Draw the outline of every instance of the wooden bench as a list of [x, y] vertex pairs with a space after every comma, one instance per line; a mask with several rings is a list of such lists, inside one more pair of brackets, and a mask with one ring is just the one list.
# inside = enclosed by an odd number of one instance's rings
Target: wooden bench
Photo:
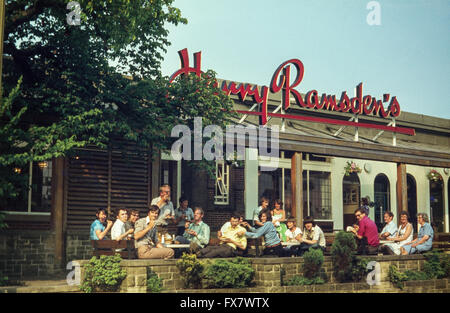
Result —
[[[119, 241], [115, 240], [91, 240], [91, 244], [93, 248], [93, 256], [110, 255], [120, 254], [121, 257], [125, 259], [132, 259], [136, 258], [136, 253], [134, 240], [123, 240]], [[120, 249], [120, 252], [115, 250]]]

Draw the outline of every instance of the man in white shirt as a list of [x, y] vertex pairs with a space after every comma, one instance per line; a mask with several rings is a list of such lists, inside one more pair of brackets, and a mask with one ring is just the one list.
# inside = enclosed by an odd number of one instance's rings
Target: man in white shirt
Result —
[[397, 226], [393, 219], [394, 216], [392, 212], [388, 211], [387, 210], [384, 214], [384, 220], [386, 224], [379, 236], [381, 240], [385, 240], [391, 237], [395, 237], [395, 236], [397, 232]]
[[127, 231], [125, 231], [125, 223], [127, 222], [128, 218], [128, 213], [126, 209], [124, 208], [120, 208], [119, 210], [118, 208], [117, 218], [111, 230], [111, 239], [119, 241], [127, 238], [127, 236], [132, 234], [134, 233], [134, 229], [130, 229]]
[[168, 225], [168, 221], [170, 220], [174, 221], [175, 217], [175, 213], [173, 204], [170, 200], [170, 196], [171, 190], [170, 186], [168, 184], [160, 185], [159, 192], [159, 197], [155, 198], [151, 201], [151, 205], [155, 205], [159, 207], [160, 211], [159, 215], [156, 221], [157, 226], [161, 225], [164, 226]]

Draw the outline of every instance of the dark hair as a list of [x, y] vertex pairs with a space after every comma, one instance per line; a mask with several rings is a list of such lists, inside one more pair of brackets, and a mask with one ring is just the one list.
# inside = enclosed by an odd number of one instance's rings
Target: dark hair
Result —
[[98, 208], [96, 211], [96, 216], [97, 216], [103, 211], [108, 217], [108, 214], [106, 208]]
[[303, 222], [304, 225], [310, 223], [312, 223], [313, 226], [315, 226], [315, 222], [313, 217], [312, 216], [309, 216], [305, 217], [305, 218]]
[[262, 203], [263, 202], [265, 201], [270, 202], [268, 198], [264, 196], [263, 195], [260, 199], [260, 206]]
[[400, 217], [402, 215], [406, 215], [408, 222], [410, 217], [408, 212], [407, 211], [403, 211], [400, 213]]
[[236, 213], [238, 212], [235, 212], [231, 214], [230, 219], [234, 218], [235, 219], [240, 219], [241, 216], [238, 214]]
[[133, 214], [138, 214], [139, 216], [140, 212], [140, 211], [136, 209], [128, 209], [127, 212], [128, 210], [128, 215], [131, 216]]
[[283, 208], [282, 209], [283, 203], [281, 200], [281, 199], [275, 199], [273, 203], [275, 207], [275, 204], [279, 204], [281, 208], [282, 210]]
[[258, 219], [261, 220], [262, 213], [263, 214], [265, 214], [267, 218], [267, 221], [271, 221], [272, 220], [272, 216], [269, 209], [263, 209], [258, 215]]
[[151, 205], [149, 208], [148, 212], [153, 211], [158, 211], [161, 209], [156, 205]]
[[119, 214], [121, 210], [123, 210], [127, 212], [128, 215], [128, 210], [125, 208], [116, 208], [114, 211], [114, 216], [116, 216], [116, 218]]
[[365, 205], [369, 205], [369, 199], [367, 195], [365, 198], [364, 196], [361, 200], [362, 204]]
[[188, 197], [182, 196], [179, 198], [179, 202], [180, 204], [185, 201], [189, 199], [186, 198]]
[[395, 215], [390, 211], [386, 211], [386, 213], [385, 211], [383, 215], [386, 214], [388, 214], [389, 217], [393, 217]]
[[366, 210], [362, 207], [358, 208], [353, 212], [356, 213], [359, 211], [359, 212], [367, 215], [366, 212]]

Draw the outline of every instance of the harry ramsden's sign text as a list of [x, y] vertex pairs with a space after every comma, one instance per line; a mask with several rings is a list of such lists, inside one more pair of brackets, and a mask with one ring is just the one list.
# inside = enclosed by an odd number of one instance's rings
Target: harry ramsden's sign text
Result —
[[[321, 110], [325, 110], [348, 113], [379, 116], [383, 118], [398, 117], [401, 111], [397, 98], [395, 96], [391, 98], [389, 94], [383, 94], [383, 101], [379, 100], [369, 95], [363, 96], [363, 85], [361, 82], [356, 88], [356, 97], [350, 98], [345, 91], [341, 93], [341, 97], [338, 102], [335, 95], [322, 94], [319, 100], [318, 90], [312, 90], [307, 92], [304, 98], [295, 88], [301, 83], [304, 73], [304, 67], [302, 62], [297, 59], [291, 59], [280, 65], [273, 75], [270, 86], [271, 87], [263, 86], [258, 90], [258, 86], [249, 84], [240, 84], [239, 86], [234, 82], [228, 83], [224, 81], [221, 88], [227, 95], [233, 94], [238, 96], [243, 102], [247, 96], [251, 96], [256, 103], [260, 104], [260, 112], [253, 111], [237, 110], [238, 113], [260, 116], [260, 125], [266, 125], [269, 116], [274, 117], [307, 121], [377, 129], [410, 135], [415, 135], [414, 129], [376, 124], [355, 122], [328, 118], [276, 113], [267, 112], [267, 106], [269, 90], [273, 93], [282, 92], [282, 104], [285, 111], [291, 106], [291, 95], [295, 100], [296, 104], [303, 108]], [[202, 74], [201, 67], [201, 52], [194, 53], [194, 67], [189, 67], [189, 58], [187, 48], [178, 52], [181, 60], [181, 68], [170, 77], [170, 82], [180, 75], [186, 75], [190, 73], [194, 73], [198, 76]], [[297, 75], [294, 80], [291, 80], [291, 66], [296, 68]], [[386, 110], [382, 102], [389, 102], [390, 102]]]

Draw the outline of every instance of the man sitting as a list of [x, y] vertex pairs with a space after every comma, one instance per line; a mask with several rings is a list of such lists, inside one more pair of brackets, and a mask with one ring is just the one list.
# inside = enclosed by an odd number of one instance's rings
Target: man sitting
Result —
[[296, 255], [297, 253], [298, 248], [301, 243], [302, 239], [302, 232], [300, 228], [296, 226], [296, 222], [295, 218], [291, 218], [287, 220], [286, 224], [288, 229], [287, 229], [285, 233], [286, 237], [286, 242], [294, 243], [298, 243], [298, 245], [293, 245], [288, 247], [284, 247], [285, 255], [288, 256]]
[[194, 214], [194, 218], [193, 222], [189, 224], [184, 233], [183, 236], [177, 236], [175, 240], [182, 244], [190, 244], [190, 252], [195, 253], [206, 246], [209, 242], [210, 238], [210, 229], [208, 225], [202, 221], [204, 214], [204, 210], [200, 207], [195, 207]]
[[236, 256], [237, 249], [244, 250], [246, 249], [247, 241], [246, 236], [245, 238], [246, 229], [239, 225], [240, 221], [239, 215], [233, 214], [230, 219], [228, 226], [224, 225], [224, 226], [221, 230], [221, 236], [218, 238], [221, 242], [219, 246], [209, 246], [204, 248], [197, 252], [197, 256], [200, 258], [227, 257], [231, 257]]
[[358, 239], [358, 252], [363, 255], [370, 254], [375, 254], [378, 252], [379, 240], [377, 226], [370, 218], [366, 216], [366, 211], [362, 208], [360, 208], [355, 211], [355, 217], [359, 222], [359, 226], [355, 226], [355, 227], [352, 231]]
[[126, 209], [125, 208], [121, 208], [117, 210], [116, 222], [115, 220], [114, 224], [111, 230], [111, 239], [114, 240], [121, 241], [119, 240], [127, 239], [128, 235], [130, 235], [134, 233], [134, 229], [129, 229], [127, 232], [125, 229], [125, 223], [127, 222], [128, 218], [128, 213]]
[[304, 219], [304, 226], [303, 235], [301, 241], [301, 245], [299, 246], [297, 256], [301, 256], [307, 251], [311, 248], [315, 249], [320, 248], [325, 252], [326, 246], [326, 241], [325, 236], [323, 232], [319, 226], [315, 224], [313, 217], [309, 216]]

